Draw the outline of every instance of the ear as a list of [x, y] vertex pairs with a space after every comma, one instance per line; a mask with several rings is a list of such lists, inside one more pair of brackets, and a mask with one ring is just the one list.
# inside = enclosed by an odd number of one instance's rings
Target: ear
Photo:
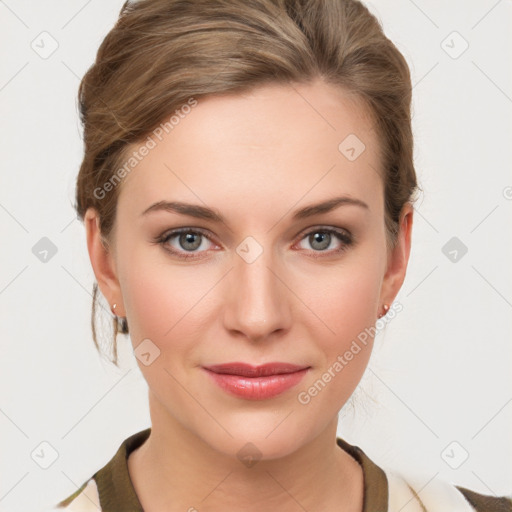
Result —
[[99, 226], [99, 216], [97, 211], [92, 207], [87, 209], [84, 218], [86, 233], [88, 251], [92, 267], [101, 292], [111, 307], [115, 302], [117, 305], [114, 313], [118, 316], [125, 316], [124, 308], [121, 291], [115, 268], [115, 259], [112, 251], [102, 237]]
[[380, 304], [391, 304], [398, 293], [404, 281], [410, 253], [414, 209], [412, 203], [406, 203], [402, 209], [400, 216], [398, 237], [396, 246], [388, 251], [387, 266], [381, 289], [381, 297]]

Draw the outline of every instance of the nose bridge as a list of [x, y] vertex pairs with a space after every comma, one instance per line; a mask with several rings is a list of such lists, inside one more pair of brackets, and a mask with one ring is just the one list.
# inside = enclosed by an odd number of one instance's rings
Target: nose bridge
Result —
[[243, 332], [246, 336], [254, 339], [264, 337], [277, 329], [286, 328], [289, 319], [282, 282], [277, 278], [273, 255], [271, 249], [266, 249], [252, 237], [247, 237], [236, 249], [235, 261], [230, 284], [232, 300], [229, 304], [229, 311], [226, 316], [227, 328]]

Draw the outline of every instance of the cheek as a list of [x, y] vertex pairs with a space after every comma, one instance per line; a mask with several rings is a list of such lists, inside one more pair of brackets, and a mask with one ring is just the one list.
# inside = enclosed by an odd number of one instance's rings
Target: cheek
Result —
[[379, 260], [360, 252], [354, 260], [346, 261], [336, 270], [332, 269], [328, 272], [317, 273], [314, 280], [315, 286], [311, 287], [311, 279], [308, 286], [303, 286], [300, 292], [310, 311], [306, 310], [302, 320], [321, 355], [318, 368], [308, 384], [315, 386], [322, 398], [317, 399], [312, 409], [328, 403], [334, 410], [343, 405], [357, 386], [366, 368], [372, 351], [375, 322], [375, 313], [379, 298], [382, 268]]
[[[131, 268], [135, 269], [124, 278], [122, 285], [122, 291], [127, 315], [129, 320], [130, 330], [132, 337], [161, 338], [175, 323], [175, 315], [180, 312], [179, 295], [170, 291], [168, 282], [157, 269], [140, 265], [140, 266]], [[132, 341], [137, 342], [136, 338]]]
[[208, 315], [205, 309], [207, 301], [201, 299], [211, 286], [209, 278], [202, 273], [164, 265], [160, 262], [152, 264], [131, 257], [131, 271], [124, 274], [122, 281], [122, 292], [130, 329], [130, 336], [135, 354], [138, 355], [137, 348], [142, 341], [149, 339], [157, 348], [145, 341], [141, 347], [148, 348], [152, 359], [148, 365], [141, 359], [136, 362], [149, 386], [163, 404], [170, 396], [175, 404], [186, 404], [186, 400], [190, 398], [172, 376], [181, 381], [185, 369], [193, 364], [194, 348], [197, 344], [198, 328]]
[[160, 254], [158, 261], [147, 252], [133, 250], [124, 263], [124, 268], [120, 272], [120, 277], [123, 299], [130, 328], [130, 334], [135, 348], [143, 339], [149, 338], [163, 351], [168, 351], [172, 347], [173, 352], [186, 348], [198, 327], [207, 315], [206, 309], [208, 301], [205, 295], [215, 282], [211, 274], [211, 270], [197, 266], [193, 269], [164, 263]]
[[375, 313], [380, 294], [381, 276], [381, 269], [378, 261], [369, 259], [363, 262], [363, 257], [359, 257], [356, 264], [342, 264], [339, 269], [325, 270], [316, 274], [314, 280], [308, 279], [307, 282], [297, 283], [298, 296], [302, 297], [310, 312], [308, 324], [315, 320], [324, 335], [323, 339], [330, 340], [329, 345], [342, 348], [344, 344], [375, 323]]

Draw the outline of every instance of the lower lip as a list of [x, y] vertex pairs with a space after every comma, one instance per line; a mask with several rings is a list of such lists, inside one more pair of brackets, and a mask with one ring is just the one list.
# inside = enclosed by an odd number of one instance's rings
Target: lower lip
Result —
[[274, 397], [293, 387], [299, 383], [305, 375], [309, 368], [307, 368], [296, 372], [262, 377], [247, 377], [228, 374], [219, 374], [206, 369], [206, 373], [213, 379], [213, 381], [230, 394], [249, 400], [261, 400]]

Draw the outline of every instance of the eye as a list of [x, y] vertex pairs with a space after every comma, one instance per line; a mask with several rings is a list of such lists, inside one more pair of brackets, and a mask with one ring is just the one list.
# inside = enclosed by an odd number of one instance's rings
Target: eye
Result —
[[[156, 238], [153, 242], [162, 245], [164, 249], [179, 258], [188, 259], [201, 257], [200, 253], [207, 251], [209, 243], [214, 245], [210, 237], [206, 232], [199, 228], [181, 228], [169, 231]], [[353, 239], [351, 234], [344, 230], [326, 227], [317, 227], [302, 234], [299, 244], [305, 240], [310, 244], [314, 258], [340, 253], [348, 249], [353, 243]], [[339, 247], [330, 250], [326, 250], [337, 241]]]
[[[198, 228], [181, 228], [166, 233], [154, 241], [160, 244], [168, 251], [180, 258], [186, 259], [198, 257], [194, 254], [200, 252], [205, 252], [203, 251], [199, 251], [200, 248], [207, 249], [204, 243], [206, 239], [209, 243], [211, 240], [207, 234]], [[167, 243], [173, 239], [176, 239], [174, 245]]]
[[[313, 252], [320, 253], [324, 252], [328, 254], [339, 253], [346, 250], [353, 242], [352, 236], [347, 231], [331, 228], [317, 227], [303, 234], [301, 241], [307, 241], [313, 249]], [[339, 247], [331, 250], [326, 250], [333, 244], [331, 243], [338, 241]], [[316, 254], [314, 257], [318, 257]]]

